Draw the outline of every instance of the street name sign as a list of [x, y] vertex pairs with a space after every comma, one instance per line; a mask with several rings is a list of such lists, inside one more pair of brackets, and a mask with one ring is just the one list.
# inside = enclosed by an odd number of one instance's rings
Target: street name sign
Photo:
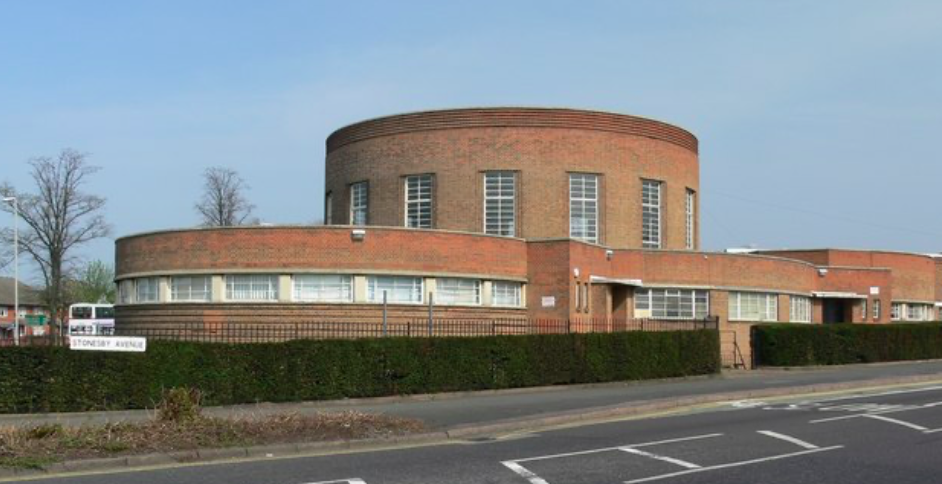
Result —
[[95, 351], [128, 352], [146, 352], [146, 338], [140, 337], [100, 336], [69, 336], [70, 345], [70, 349], [74, 350]]

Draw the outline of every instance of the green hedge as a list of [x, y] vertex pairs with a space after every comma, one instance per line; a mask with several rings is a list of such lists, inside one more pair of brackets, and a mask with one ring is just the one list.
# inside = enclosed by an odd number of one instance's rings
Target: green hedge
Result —
[[757, 325], [753, 329], [753, 342], [757, 364], [761, 366], [785, 366], [830, 365], [928, 359], [942, 358], [942, 323], [920, 323], [916, 324], [897, 324], [875, 325], [848, 324], [810, 325], [782, 324]]
[[674, 332], [503, 336], [476, 338], [394, 338], [323, 341], [300, 340], [283, 343], [251, 344], [215, 344], [150, 341], [146, 354], [76, 352], [62, 347], [0, 348], [0, 413], [51, 412], [123, 409], [152, 407], [163, 388], [189, 386], [201, 388], [207, 405], [297, 401], [504, 388], [659, 378], [714, 373], [719, 370], [719, 344], [716, 330]]

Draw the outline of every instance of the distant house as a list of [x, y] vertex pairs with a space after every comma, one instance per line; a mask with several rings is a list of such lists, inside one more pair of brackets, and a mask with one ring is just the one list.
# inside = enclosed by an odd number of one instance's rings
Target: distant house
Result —
[[[30, 316], [48, 315], [46, 309], [41, 302], [40, 290], [19, 282], [19, 311], [22, 325], [20, 335], [42, 335], [47, 333], [48, 329], [46, 318], [34, 318]], [[15, 302], [15, 282], [13, 278], [5, 277], [0, 277], [0, 340], [13, 340]]]

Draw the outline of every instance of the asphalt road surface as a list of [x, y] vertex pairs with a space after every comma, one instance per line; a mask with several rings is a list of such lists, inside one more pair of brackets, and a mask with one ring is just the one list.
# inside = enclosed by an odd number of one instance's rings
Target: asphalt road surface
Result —
[[446, 483], [559, 484], [608, 484], [653, 482], [668, 484], [720, 483], [729, 484], [875, 483], [922, 484], [942, 482], [942, 386], [923, 386], [890, 390], [770, 402], [750, 401], [733, 402], [684, 414], [637, 420], [621, 421], [442, 445], [370, 452], [201, 465], [33, 480], [37, 483], [62, 484], [175, 483], [282, 484], [404, 484]]

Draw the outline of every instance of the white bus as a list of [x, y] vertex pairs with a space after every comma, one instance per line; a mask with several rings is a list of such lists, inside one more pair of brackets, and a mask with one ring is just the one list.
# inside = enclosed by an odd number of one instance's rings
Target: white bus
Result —
[[115, 326], [114, 313], [113, 305], [107, 304], [76, 303], [70, 306], [69, 311], [68, 334], [71, 336], [92, 336], [113, 335]]

